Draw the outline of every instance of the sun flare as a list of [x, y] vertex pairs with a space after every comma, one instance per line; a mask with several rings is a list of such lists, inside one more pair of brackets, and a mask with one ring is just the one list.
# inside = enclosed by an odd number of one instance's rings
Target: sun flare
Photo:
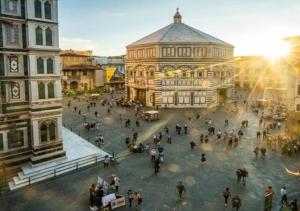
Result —
[[282, 40], [277, 40], [271, 41], [273, 40], [268, 40], [268, 42], [264, 44], [264, 45], [261, 50], [263, 55], [271, 59], [276, 59], [284, 57], [288, 55], [290, 51], [290, 47], [288, 43]]

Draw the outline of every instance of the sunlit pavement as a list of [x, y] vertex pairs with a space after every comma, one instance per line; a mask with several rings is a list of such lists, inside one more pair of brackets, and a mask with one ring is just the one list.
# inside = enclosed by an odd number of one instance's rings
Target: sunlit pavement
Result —
[[[104, 137], [104, 144], [103, 149], [109, 152], [114, 152], [121, 156], [119, 166], [115, 168], [105, 169], [100, 165], [59, 177], [16, 192], [10, 193], [5, 197], [0, 199], [0, 210], [88, 210], [89, 196], [89, 186], [96, 181], [98, 175], [106, 179], [113, 173], [119, 175], [121, 179], [121, 194], [125, 194], [129, 188], [141, 193], [143, 199], [142, 210], [152, 211], [175, 210], [231, 210], [231, 206], [224, 208], [222, 192], [225, 187], [230, 187], [232, 196], [238, 194], [242, 200], [242, 206], [240, 210], [262, 210], [264, 195], [264, 191], [267, 186], [272, 186], [275, 192], [273, 201], [274, 207], [278, 207], [280, 199], [280, 187], [285, 186], [290, 194], [299, 199], [300, 182], [298, 178], [288, 175], [283, 167], [293, 170], [300, 168], [300, 158], [294, 156], [290, 158], [268, 148], [266, 159], [259, 157], [255, 159], [253, 151], [254, 147], [265, 145], [261, 142], [256, 141], [255, 134], [258, 129], [258, 119], [251, 111], [245, 112], [241, 111], [239, 114], [227, 113], [221, 108], [210, 110], [193, 109], [161, 110], [161, 119], [156, 122], [148, 122], [140, 121], [141, 125], [137, 130], [139, 134], [138, 141], [152, 144], [152, 135], [159, 132], [164, 126], [168, 125], [172, 138], [172, 145], [167, 144], [165, 139], [161, 142], [165, 150], [165, 161], [162, 165], [160, 173], [155, 177], [149, 155], [145, 154], [133, 154], [129, 155], [125, 143], [125, 136], [132, 137], [132, 129], [125, 128], [118, 118], [120, 112], [123, 119], [130, 118], [133, 126], [135, 125], [134, 110], [114, 107], [111, 114], [107, 114], [107, 107], [102, 107], [98, 102], [97, 107], [101, 123], [100, 132]], [[245, 130], [243, 138], [238, 147], [228, 147], [225, 143], [218, 144], [214, 135], [208, 144], [199, 144], [199, 137], [201, 133], [206, 133], [207, 129], [203, 120], [204, 116], [212, 118], [217, 131], [220, 127], [224, 131], [224, 119], [228, 118], [231, 125], [239, 126], [241, 121], [248, 118], [250, 127]], [[64, 120], [65, 126], [93, 142], [95, 138], [96, 131], [87, 131], [82, 127], [83, 119], [73, 112], [74, 102], [69, 110], [66, 105], [67, 98], [65, 104]], [[246, 168], [249, 173], [246, 186], [236, 184], [235, 172], [237, 168]], [[189, 128], [188, 135], [175, 135], [175, 125], [178, 121], [182, 125], [187, 124]], [[187, 190], [182, 200], [178, 199], [176, 185], [179, 180], [183, 181]], [[87, 117], [87, 122], [97, 121], [94, 115], [95, 109], [92, 107]], [[207, 155], [207, 160], [206, 164], [201, 164], [200, 159], [203, 152]], [[197, 145], [195, 149], [191, 152], [189, 143], [193, 139]], [[80, 108], [86, 114], [86, 104]], [[195, 119], [197, 113], [200, 113], [200, 120]], [[117, 210], [130, 210], [128, 206]], [[84, 104], [76, 102], [77, 107]], [[192, 116], [191, 122], [187, 119]], [[230, 125], [227, 130], [232, 129]]]

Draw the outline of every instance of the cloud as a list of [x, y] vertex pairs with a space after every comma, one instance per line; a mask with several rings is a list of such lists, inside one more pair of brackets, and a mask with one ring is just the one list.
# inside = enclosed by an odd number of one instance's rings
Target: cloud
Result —
[[61, 37], [60, 40], [60, 48], [62, 49], [66, 49], [83, 50], [95, 50], [95, 44], [92, 40], [84, 39], [75, 38]]

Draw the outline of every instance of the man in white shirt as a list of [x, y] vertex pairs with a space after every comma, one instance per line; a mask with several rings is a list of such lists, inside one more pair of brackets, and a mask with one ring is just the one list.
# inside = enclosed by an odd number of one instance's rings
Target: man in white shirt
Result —
[[285, 187], [282, 187], [280, 191], [281, 197], [281, 203], [282, 205], [287, 203], [287, 191]]

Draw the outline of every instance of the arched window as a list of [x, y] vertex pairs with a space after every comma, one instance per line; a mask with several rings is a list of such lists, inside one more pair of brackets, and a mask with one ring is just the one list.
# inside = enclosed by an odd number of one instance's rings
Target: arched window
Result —
[[39, 83], [38, 86], [38, 93], [39, 99], [45, 99], [45, 87], [44, 83]]
[[40, 1], [39, 0], [35, 0], [34, 5], [35, 13], [35, 17], [38, 18], [42, 18], [42, 6]]
[[36, 45], [43, 45], [43, 31], [41, 27], [37, 27], [35, 33], [36, 31]]
[[46, 46], [52, 46], [53, 42], [52, 41], [52, 30], [48, 27], [46, 30]]
[[40, 56], [37, 60], [37, 73], [40, 74], [44, 74], [44, 61]]
[[49, 74], [53, 74], [54, 70], [53, 72], [53, 59], [52, 58], [48, 58], [47, 61], [47, 73]]
[[54, 123], [52, 122], [49, 126], [49, 135], [50, 141], [57, 139], [56, 138], [56, 127]]
[[55, 94], [54, 93], [54, 85], [52, 82], [48, 84], [48, 98], [54, 98]]
[[41, 143], [44, 143], [48, 141], [47, 128], [47, 127], [44, 123], [40, 128], [40, 137]]
[[44, 11], [46, 20], [47, 19], [51, 19], [52, 17], [51, 6], [50, 2], [47, 1], [44, 5]]

